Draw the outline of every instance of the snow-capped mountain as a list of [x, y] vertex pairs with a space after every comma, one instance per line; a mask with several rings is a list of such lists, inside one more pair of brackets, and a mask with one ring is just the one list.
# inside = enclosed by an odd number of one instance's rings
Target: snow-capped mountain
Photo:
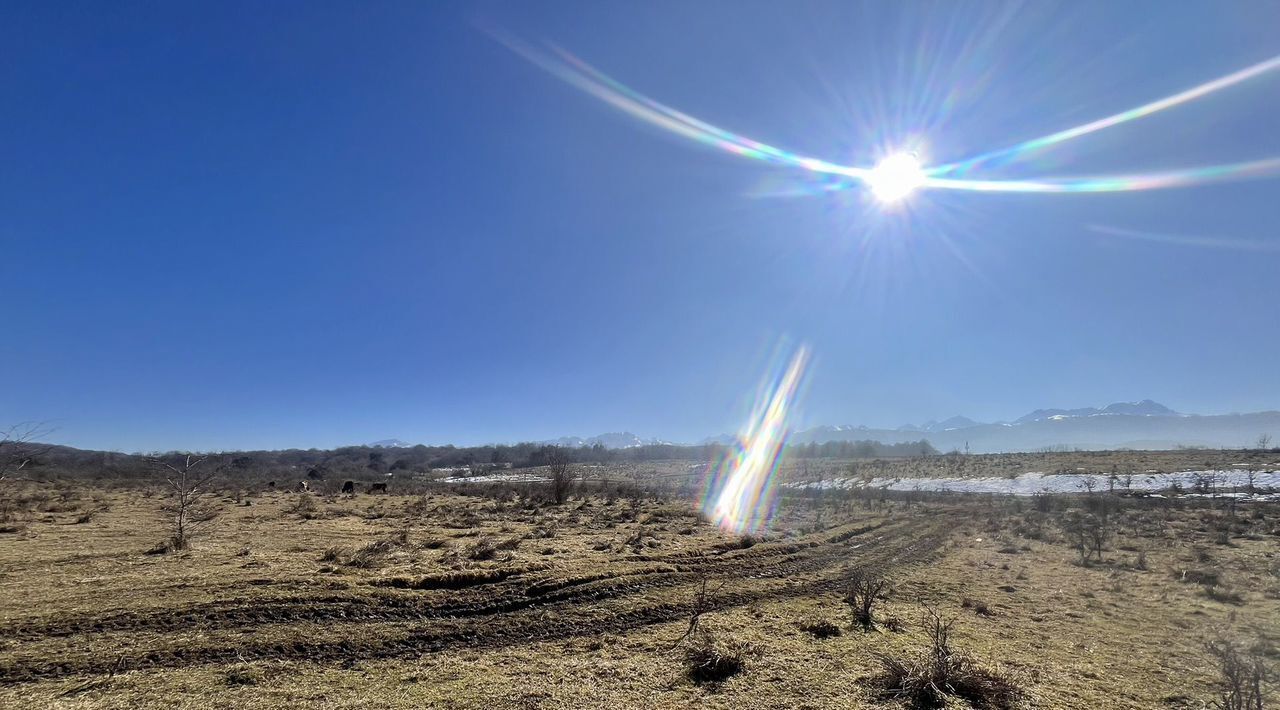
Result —
[[367, 446], [377, 448], [410, 448], [414, 445], [395, 438], [390, 438], [369, 443]]
[[1181, 416], [1179, 413], [1159, 403], [1148, 399], [1138, 402], [1113, 403], [1101, 409], [1092, 407], [1073, 409], [1038, 409], [1016, 420], [1015, 423], [1021, 424], [1030, 422], [1075, 417], [1083, 417], [1113, 415], [1142, 416]]
[[930, 432], [937, 432], [968, 428], [982, 424], [966, 417], [957, 415], [939, 422], [930, 421], [921, 426], [922, 430]]
[[610, 432], [587, 438], [572, 436], [561, 437], [557, 439], [539, 442], [543, 444], [574, 448], [600, 445], [612, 449], [623, 449], [651, 445], [659, 445], [671, 443], [656, 439], [643, 439], [630, 432]]
[[869, 429], [865, 427], [818, 427], [794, 433], [790, 441], [798, 444], [869, 440], [888, 444], [909, 442], [924, 438], [941, 451], [968, 450], [974, 453], [1024, 451], [1061, 447], [1087, 449], [1166, 449], [1181, 446], [1203, 446], [1213, 448], [1233, 448], [1251, 445], [1262, 435], [1280, 436], [1280, 413], [1275, 411], [1207, 416], [1180, 413], [1150, 399], [1137, 402], [1114, 403], [1101, 408], [1038, 409], [1012, 422], [978, 423], [961, 416], [917, 426], [908, 425], [894, 429]]

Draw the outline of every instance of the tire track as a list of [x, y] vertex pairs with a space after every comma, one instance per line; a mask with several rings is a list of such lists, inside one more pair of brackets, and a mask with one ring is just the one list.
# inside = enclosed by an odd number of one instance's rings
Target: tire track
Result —
[[[707, 576], [739, 578], [741, 588], [717, 596], [709, 610], [721, 610], [765, 600], [801, 597], [838, 590], [846, 583], [842, 568], [853, 564], [886, 567], [929, 559], [950, 534], [945, 521], [936, 518], [898, 521], [850, 528], [818, 539], [760, 545], [734, 553], [683, 557], [674, 571], [618, 572], [555, 586], [555, 580], [527, 580], [515, 575], [500, 582], [449, 593], [382, 592], [361, 596], [296, 597], [268, 600], [246, 598], [154, 613], [132, 613], [103, 617], [87, 617], [2, 629], [5, 636], [16, 641], [0, 662], [0, 683], [12, 683], [82, 674], [106, 673], [119, 662], [122, 669], [169, 668], [200, 664], [276, 659], [328, 661], [416, 656], [457, 647], [486, 648], [624, 631], [686, 618], [692, 609], [679, 590]], [[354, 640], [300, 639], [290, 642], [211, 643], [187, 647], [140, 650], [119, 657], [105, 653], [53, 660], [22, 649], [24, 645], [49, 639], [102, 632], [145, 633], [189, 632], [194, 629], [224, 629], [307, 622], [318, 623], [423, 622], [422, 628], [407, 634]], [[802, 577], [839, 568], [814, 580]]]

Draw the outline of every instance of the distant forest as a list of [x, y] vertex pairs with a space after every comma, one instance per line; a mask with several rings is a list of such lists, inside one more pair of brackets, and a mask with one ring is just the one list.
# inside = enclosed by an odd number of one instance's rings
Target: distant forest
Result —
[[[304, 474], [312, 478], [426, 472], [435, 469], [458, 469], [519, 468], [544, 466], [560, 451], [572, 462], [593, 464], [673, 460], [712, 461], [730, 453], [731, 447], [720, 443], [695, 446], [649, 445], [616, 450], [600, 446], [565, 448], [535, 443], [520, 444], [467, 447], [421, 445], [401, 448], [354, 446], [331, 449], [225, 452], [218, 457], [231, 474], [241, 470], [245, 475], [287, 478]], [[23, 469], [23, 477], [38, 478], [66, 476], [116, 478], [148, 476], [146, 455], [84, 450], [61, 446], [41, 446]], [[834, 442], [789, 446], [786, 453], [792, 457], [845, 459], [903, 457], [938, 454], [926, 440], [886, 445], [876, 441]], [[175, 455], [174, 451], [159, 456], [167, 458]]]

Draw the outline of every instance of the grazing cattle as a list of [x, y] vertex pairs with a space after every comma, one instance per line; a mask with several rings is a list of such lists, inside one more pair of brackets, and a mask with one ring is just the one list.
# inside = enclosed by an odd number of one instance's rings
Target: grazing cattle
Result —
[[276, 483], [274, 480], [268, 482], [268, 487], [272, 489], [276, 488]]
[[373, 493], [378, 492], [387, 493], [387, 483], [374, 483], [369, 486], [368, 493]]
[[349, 494], [354, 495], [354, 481], [348, 480], [343, 485], [341, 492], [343, 494]]
[[309, 484], [305, 481], [299, 481], [297, 487], [297, 492], [304, 493], [309, 491]]

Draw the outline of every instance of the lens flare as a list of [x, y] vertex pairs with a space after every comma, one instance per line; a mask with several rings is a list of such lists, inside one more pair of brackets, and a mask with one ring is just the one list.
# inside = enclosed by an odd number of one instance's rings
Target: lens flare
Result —
[[1280, 68], [1280, 55], [1227, 75], [1144, 105], [1084, 124], [961, 161], [932, 168], [929, 173], [936, 175], [967, 171], [984, 164], [996, 162], [1008, 163], [1033, 151], [1046, 148], [1070, 139], [1151, 115], [1163, 110], [1175, 107]]
[[[1162, 99], [1105, 118], [962, 161], [931, 167], [915, 165], [922, 175], [904, 169], [905, 161], [895, 155], [874, 167], [846, 165], [797, 154], [718, 127], [645, 96], [557, 46], [544, 51], [500, 32], [490, 31], [497, 40], [527, 60], [569, 84], [634, 117], [675, 134], [734, 155], [815, 174], [843, 178], [830, 183], [823, 191], [845, 189], [862, 183], [883, 202], [899, 201], [919, 189], [1020, 193], [1108, 193], [1188, 187], [1208, 183], [1266, 177], [1280, 173], [1280, 157], [1158, 172], [1091, 176], [1051, 176], [1028, 179], [986, 179], [968, 176], [975, 170], [1005, 158], [1004, 164], [1034, 151], [1186, 103], [1280, 68], [1279, 56]], [[892, 165], [899, 177], [888, 180], [882, 171]], [[906, 181], [900, 179], [902, 172], [911, 176]]]
[[926, 182], [926, 176], [918, 160], [913, 154], [899, 153], [885, 158], [866, 176], [865, 181], [875, 197], [885, 203], [893, 203], [904, 199]]
[[704, 513], [723, 529], [739, 534], [758, 531], [764, 527], [772, 517], [776, 500], [776, 471], [789, 433], [788, 417], [806, 368], [809, 356], [808, 348], [801, 346], [796, 351], [784, 371], [763, 389], [752, 414], [735, 448], [723, 457], [709, 477], [703, 504]]

